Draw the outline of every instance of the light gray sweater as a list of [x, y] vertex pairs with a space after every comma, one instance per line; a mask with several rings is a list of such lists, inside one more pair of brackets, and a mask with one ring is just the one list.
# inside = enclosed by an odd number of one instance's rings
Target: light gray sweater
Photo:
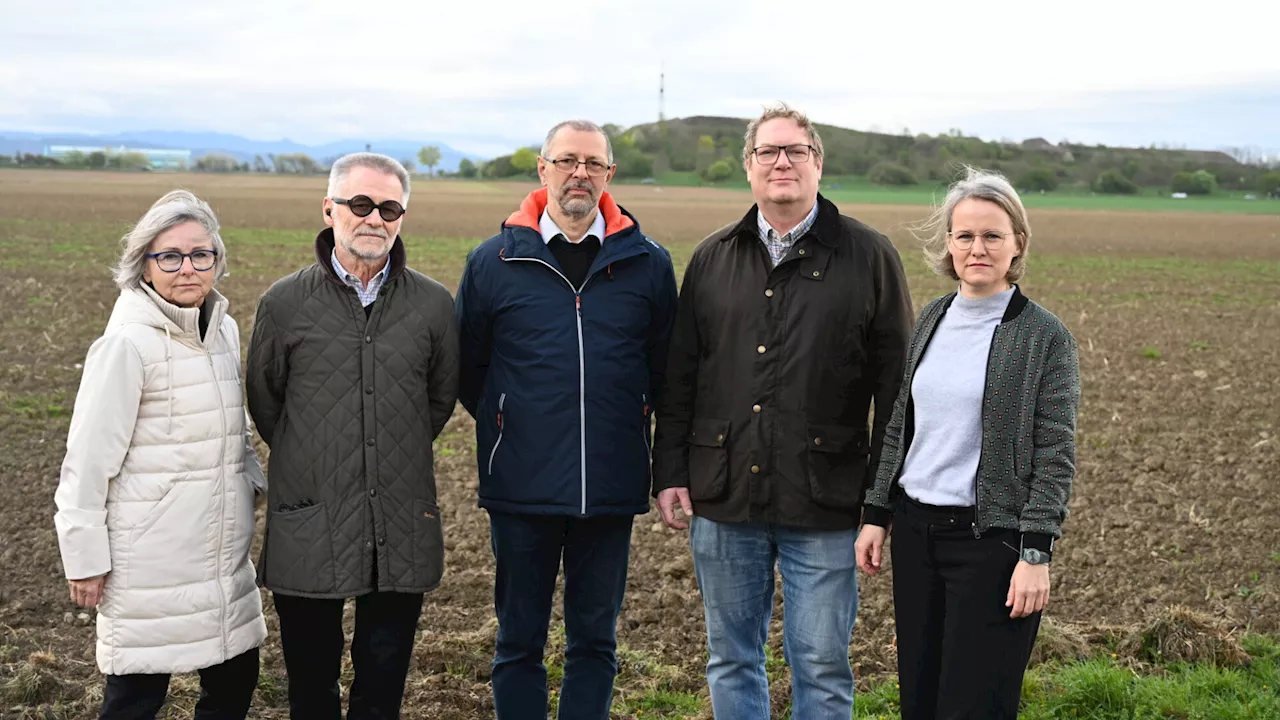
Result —
[[940, 322], [914, 375], [911, 390], [915, 413], [915, 433], [898, 483], [910, 498], [932, 505], [965, 507], [975, 505], [975, 484], [982, 445], [982, 406], [989, 354], [994, 332], [1006, 310], [1014, 291], [1010, 289], [989, 297], [971, 300], [958, 294]]

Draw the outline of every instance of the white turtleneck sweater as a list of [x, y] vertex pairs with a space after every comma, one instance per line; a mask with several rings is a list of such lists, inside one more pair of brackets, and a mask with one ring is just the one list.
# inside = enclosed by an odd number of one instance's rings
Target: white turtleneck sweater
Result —
[[914, 432], [899, 482], [904, 492], [914, 500], [931, 505], [964, 507], [975, 505], [975, 484], [982, 443], [982, 409], [989, 352], [995, 330], [1000, 323], [1013, 293], [1011, 289], [985, 298], [970, 299], [957, 295], [938, 325], [914, 375], [911, 390], [914, 409]]

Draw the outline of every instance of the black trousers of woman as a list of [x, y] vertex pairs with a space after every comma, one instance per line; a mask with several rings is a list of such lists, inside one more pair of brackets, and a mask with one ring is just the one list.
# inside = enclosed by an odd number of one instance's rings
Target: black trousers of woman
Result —
[[[259, 649], [255, 648], [224, 662], [199, 671], [201, 692], [194, 711], [194, 720], [244, 720], [247, 716], [259, 675]], [[170, 678], [169, 674], [107, 675], [103, 703], [99, 716], [100, 720], [153, 720], [161, 709], [166, 699]]]
[[976, 539], [973, 534], [974, 508], [942, 508], [918, 503], [903, 495], [893, 518], [891, 547], [902, 720], [1016, 720], [1023, 677], [1038, 630], [1040, 613], [1013, 620], [1005, 604], [1012, 574], [1018, 560], [1019, 532], [994, 528]]

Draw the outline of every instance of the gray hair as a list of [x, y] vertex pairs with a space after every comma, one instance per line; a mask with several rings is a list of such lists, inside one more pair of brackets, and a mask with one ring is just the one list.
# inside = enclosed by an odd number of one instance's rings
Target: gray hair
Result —
[[560, 130], [567, 128], [578, 131], [599, 133], [605, 138], [608, 164], [612, 165], [614, 161], [614, 156], [610, 138], [602, 127], [591, 121], [579, 119], [574, 119], [561, 122], [552, 127], [547, 134], [540, 154], [545, 158], [549, 155], [551, 143]]
[[924, 253], [928, 266], [937, 274], [959, 281], [947, 243], [954, 208], [966, 199], [978, 199], [994, 203], [1009, 216], [1019, 247], [1018, 254], [1014, 257], [1005, 278], [1012, 283], [1022, 278], [1026, 271], [1026, 260], [1031, 232], [1026, 211], [1017, 192], [1004, 176], [995, 172], [965, 166], [965, 176], [952, 184], [943, 202], [925, 222], [913, 228], [916, 237], [924, 242]]
[[410, 177], [404, 166], [398, 161], [388, 156], [369, 152], [358, 152], [343, 156], [333, 163], [330, 170], [327, 192], [328, 198], [338, 195], [339, 188], [354, 168], [365, 168], [394, 176], [399, 180], [402, 187], [402, 205], [407, 206], [410, 195]]
[[751, 158], [759, 128], [765, 122], [776, 119], [789, 119], [796, 123], [808, 136], [817, 156], [821, 158], [824, 154], [823, 142], [815, 126], [805, 113], [792, 108], [785, 103], [780, 103], [776, 105], [766, 107], [760, 116], [749, 123], [744, 134], [743, 159], [744, 164], [748, 163]]
[[122, 239], [122, 254], [116, 266], [112, 269], [115, 282], [122, 290], [134, 289], [140, 285], [147, 260], [146, 256], [153, 241], [164, 232], [187, 222], [197, 222], [207, 234], [217, 255], [214, 270], [215, 283], [227, 274], [226, 248], [219, 232], [218, 220], [209, 205], [187, 190], [173, 190], [157, 200], [138, 222]]

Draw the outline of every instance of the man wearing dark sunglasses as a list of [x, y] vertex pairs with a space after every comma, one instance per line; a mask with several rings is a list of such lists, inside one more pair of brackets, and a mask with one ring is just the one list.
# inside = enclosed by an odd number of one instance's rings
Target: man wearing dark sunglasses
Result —
[[618, 206], [606, 189], [615, 169], [608, 136], [594, 122], [568, 121], [550, 130], [537, 165], [544, 188], [529, 195], [496, 236], [478, 246], [469, 256], [456, 299], [462, 352], [460, 400], [476, 420], [480, 505], [489, 511], [492, 546], [496, 561], [495, 606], [499, 624], [491, 677], [498, 720], [545, 719], [548, 711], [547, 674], [543, 659], [559, 567], [564, 564], [565, 663], [559, 702], [559, 720], [608, 720], [616, 670], [616, 626], [625, 588], [633, 517], [648, 511], [650, 419], [659, 402], [668, 338], [678, 298], [670, 253], [642, 234], [634, 217]]
[[249, 408], [262, 437], [270, 447], [267, 531], [260, 568], [260, 583], [272, 591], [288, 678], [291, 716], [294, 720], [339, 720], [342, 716], [339, 682], [344, 646], [343, 600], [354, 597], [356, 613], [351, 658], [355, 673], [349, 695], [349, 720], [399, 717], [408, 667], [424, 594], [438, 586], [443, 572], [443, 539], [433, 471], [432, 443], [452, 414], [457, 394], [457, 341], [450, 293], [437, 282], [409, 268], [399, 232], [410, 194], [408, 173], [394, 158], [359, 152], [334, 162], [321, 213], [327, 228], [316, 237], [315, 263], [275, 283], [259, 301], [249, 354], [246, 384]]
[[[710, 658], [706, 671], [715, 718], [767, 720], [771, 712], [764, 648], [772, 613], [776, 571], [783, 577], [783, 646], [791, 676], [791, 717], [807, 720], [849, 719], [855, 686], [848, 651], [857, 605], [855, 538], [864, 491], [877, 466], [879, 449], [901, 381], [911, 321], [911, 306], [899, 254], [882, 234], [847, 216], [819, 193], [824, 148], [818, 131], [805, 115], [784, 106], [769, 109], [748, 125], [742, 157], [755, 204], [741, 220], [717, 231], [695, 248], [684, 277], [654, 449], [654, 492], [665, 524], [690, 531], [695, 570], [704, 605]], [[868, 412], [874, 398], [874, 426], [868, 428]]]

